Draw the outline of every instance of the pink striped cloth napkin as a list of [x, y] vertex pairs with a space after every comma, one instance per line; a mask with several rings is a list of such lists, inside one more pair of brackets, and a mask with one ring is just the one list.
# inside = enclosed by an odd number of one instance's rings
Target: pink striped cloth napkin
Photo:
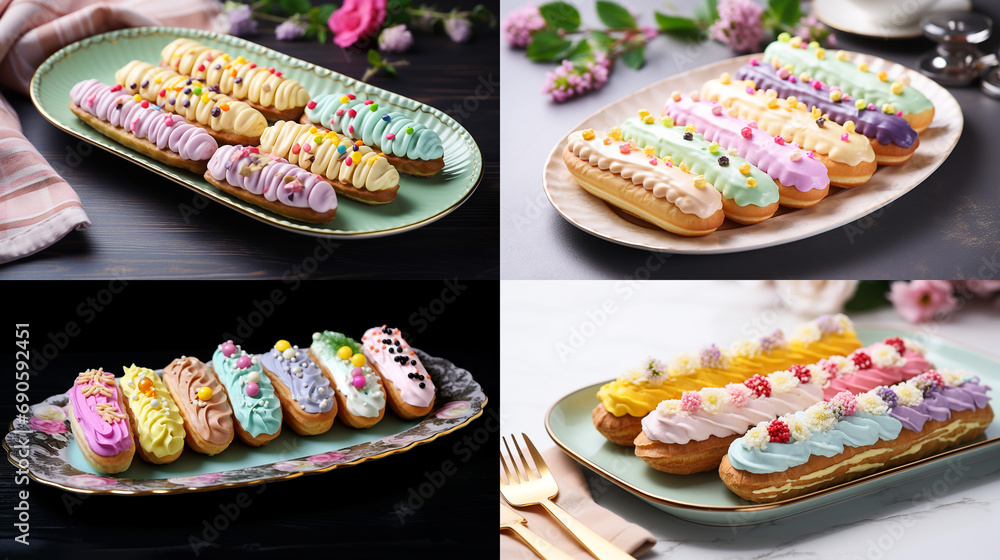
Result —
[[[31, 77], [39, 65], [50, 55], [64, 46], [92, 35], [127, 27], [157, 25], [210, 29], [213, 19], [221, 12], [222, 2], [201, 0], [106, 0], [99, 2], [84, 0], [0, 0], [0, 86], [27, 94]], [[6, 99], [0, 93], [0, 264], [44, 250], [71, 231], [88, 228], [90, 223], [77, 194], [52, 168], [23, 135], [18, 117]]]

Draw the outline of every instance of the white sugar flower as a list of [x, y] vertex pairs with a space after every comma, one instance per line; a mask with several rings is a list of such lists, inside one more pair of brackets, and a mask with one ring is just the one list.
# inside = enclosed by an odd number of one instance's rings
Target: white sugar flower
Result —
[[750, 339], [746, 339], [733, 342], [730, 348], [730, 353], [734, 356], [738, 357], [753, 358], [760, 354], [760, 346], [759, 341]]
[[792, 337], [792, 341], [804, 344], [808, 344], [820, 340], [822, 333], [819, 327], [814, 323], [805, 323], [797, 328]]
[[897, 395], [899, 405], [912, 407], [920, 404], [923, 400], [923, 392], [909, 383], [905, 382], [893, 386], [892, 389]]
[[915, 340], [904, 337], [902, 338], [905, 347], [908, 351], [916, 353], [922, 355], [925, 353], [925, 349], [923, 345]]
[[826, 403], [821, 402], [813, 405], [806, 409], [803, 414], [803, 420], [812, 432], [822, 432], [831, 429], [835, 423], [836, 419], [832, 412], [827, 408]]
[[811, 432], [806, 422], [794, 415], [791, 415], [785, 419], [791, 436], [795, 441], [803, 441], [808, 440], [811, 435]]
[[937, 370], [939, 374], [940, 374], [945, 385], [951, 386], [955, 386], [963, 384], [963, 378], [969, 374], [967, 372], [948, 370]]
[[880, 368], [900, 368], [907, 362], [892, 346], [880, 343], [872, 346], [868, 353], [874, 365]]
[[745, 448], [752, 449], [765, 449], [770, 437], [764, 423], [751, 429], [743, 436], [742, 441]]
[[811, 376], [810, 383], [823, 387], [827, 386], [829, 382], [830, 373], [817, 364], [810, 364], [806, 366]]
[[840, 330], [838, 334], [841, 334], [845, 332], [852, 332], [854, 329], [852, 321], [845, 314], [839, 313], [834, 315], [832, 319], [840, 326]]
[[682, 353], [675, 357], [670, 363], [669, 372], [672, 375], [686, 375], [693, 374], [700, 365], [700, 360], [694, 355], [687, 353]]
[[858, 410], [867, 413], [875, 415], [884, 415], [889, 409], [885, 402], [873, 391], [870, 391], [857, 395], [856, 402]]
[[772, 393], [786, 393], [794, 388], [798, 386], [798, 380], [790, 371], [778, 371], [768, 375], [767, 378], [771, 387]]
[[659, 414], [663, 416], [668, 416], [682, 413], [687, 414], [681, 410], [680, 404], [680, 400], [676, 399], [663, 400], [658, 404], [656, 409]]
[[727, 391], [722, 388], [705, 388], [700, 391], [701, 395], [701, 405], [702, 409], [711, 414], [718, 414], [722, 409], [725, 404], [729, 402]]
[[843, 356], [831, 356], [826, 360], [836, 365], [840, 376], [848, 375], [857, 371], [857, 367], [853, 360]]

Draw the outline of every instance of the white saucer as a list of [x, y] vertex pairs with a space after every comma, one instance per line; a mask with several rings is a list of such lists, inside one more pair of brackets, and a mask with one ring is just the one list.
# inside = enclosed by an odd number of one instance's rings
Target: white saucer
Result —
[[[921, 37], [923, 33], [920, 23], [921, 17], [910, 18], [916, 20], [900, 25], [894, 22], [905, 17], [904, 12], [878, 18], [874, 17], [868, 11], [849, 0], [813, 0], [812, 5], [813, 15], [823, 23], [837, 30], [865, 36], [889, 39]], [[926, 13], [945, 11], [970, 11], [972, 7], [972, 0], [930, 0], [933, 4]], [[928, 0], [916, 0], [919, 5]]]

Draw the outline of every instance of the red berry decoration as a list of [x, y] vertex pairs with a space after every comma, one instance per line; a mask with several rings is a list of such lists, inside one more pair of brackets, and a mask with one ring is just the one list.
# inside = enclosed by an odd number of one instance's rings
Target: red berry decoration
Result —
[[771, 393], [771, 389], [769, 381], [764, 377], [758, 374], [756, 374], [745, 381], [744, 385], [752, 391], [759, 397], [768, 397]]
[[767, 430], [770, 437], [770, 442], [775, 443], [787, 443], [790, 439], [790, 432], [786, 423], [780, 419], [775, 419], [770, 422], [767, 427]]
[[851, 357], [855, 365], [860, 369], [868, 369], [872, 367], [872, 362], [870, 357], [867, 353], [861, 352], [855, 352]]
[[824, 360], [820, 362], [821, 367], [830, 374], [831, 377], [836, 378], [840, 372], [839, 367], [836, 363], [829, 361]]
[[901, 338], [897, 337], [890, 337], [885, 340], [884, 343], [892, 347], [901, 355], [903, 354], [906, 348], [904, 343]]
[[935, 386], [940, 387], [944, 385], [944, 380], [940, 373], [936, 370], [932, 369], [924, 373], [923, 376], [933, 381]]
[[804, 384], [809, 382], [811, 379], [811, 374], [806, 366], [799, 364], [797, 364], [790, 367], [789, 371], [799, 379], [800, 383]]

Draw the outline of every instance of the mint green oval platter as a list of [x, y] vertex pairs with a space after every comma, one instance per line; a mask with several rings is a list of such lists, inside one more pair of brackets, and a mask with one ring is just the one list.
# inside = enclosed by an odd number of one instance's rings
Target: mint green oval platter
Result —
[[434, 408], [425, 418], [405, 421], [388, 410], [376, 426], [361, 430], [347, 427], [338, 419], [327, 433], [302, 437], [285, 425], [278, 437], [262, 447], [250, 447], [235, 439], [225, 451], [213, 456], [201, 455], [186, 448], [176, 461], [162, 465], [147, 464], [136, 455], [127, 471], [115, 475], [101, 474], [88, 464], [75, 441], [68, 414], [68, 397], [66, 393], [55, 395], [31, 406], [29, 413], [14, 420], [2, 442], [10, 463], [25, 469], [34, 481], [72, 492], [92, 494], [133, 495], [181, 493], [274, 482], [333, 470], [401, 453], [464, 427], [482, 414], [488, 399], [470, 372], [443, 358], [433, 357], [415, 349], [437, 388]]
[[[596, 396], [601, 383], [575, 391], [555, 403], [546, 416], [546, 429], [556, 444], [582, 465], [659, 509], [684, 520], [712, 526], [737, 526], [763, 523], [798, 514], [906, 482], [952, 466], [958, 460], [967, 461], [1000, 450], [1000, 414], [996, 417], [985, 433], [975, 440], [918, 461], [872, 474], [862, 478], [804, 496], [768, 504], [756, 504], [742, 499], [728, 490], [715, 471], [684, 476], [655, 471], [635, 455], [632, 447], [623, 447], [609, 442], [592, 426], [591, 413], [598, 402]], [[892, 336], [907, 336], [925, 345], [927, 358], [938, 368], [967, 370], [994, 388], [1000, 388], [1000, 357], [992, 356], [940, 337], [930, 336], [912, 328], [869, 325], [856, 327], [859, 337], [866, 346]]]
[[[346, 238], [378, 237], [400, 233], [432, 223], [453, 211], [471, 196], [482, 177], [483, 163], [480, 149], [468, 131], [448, 115], [430, 106], [236, 37], [201, 30], [169, 27], [137, 27], [105, 33], [68, 45], [47, 59], [34, 74], [30, 87], [31, 99], [42, 115], [60, 129], [139, 165], [243, 214], [278, 228], [307, 235]], [[374, 208], [339, 196], [337, 216], [330, 224], [310, 224], [286, 218], [220, 191], [197, 174], [168, 166], [123, 146], [96, 131], [77, 118], [68, 108], [70, 89], [80, 81], [94, 77], [104, 83], [113, 84], [115, 72], [131, 60], [138, 59], [157, 65], [162, 47], [180, 37], [195, 39], [203, 43], [275, 68], [303, 84], [311, 95], [336, 92], [361, 93], [389, 105], [438, 133], [443, 142], [445, 167], [435, 178], [423, 178], [401, 175], [397, 200]]]

